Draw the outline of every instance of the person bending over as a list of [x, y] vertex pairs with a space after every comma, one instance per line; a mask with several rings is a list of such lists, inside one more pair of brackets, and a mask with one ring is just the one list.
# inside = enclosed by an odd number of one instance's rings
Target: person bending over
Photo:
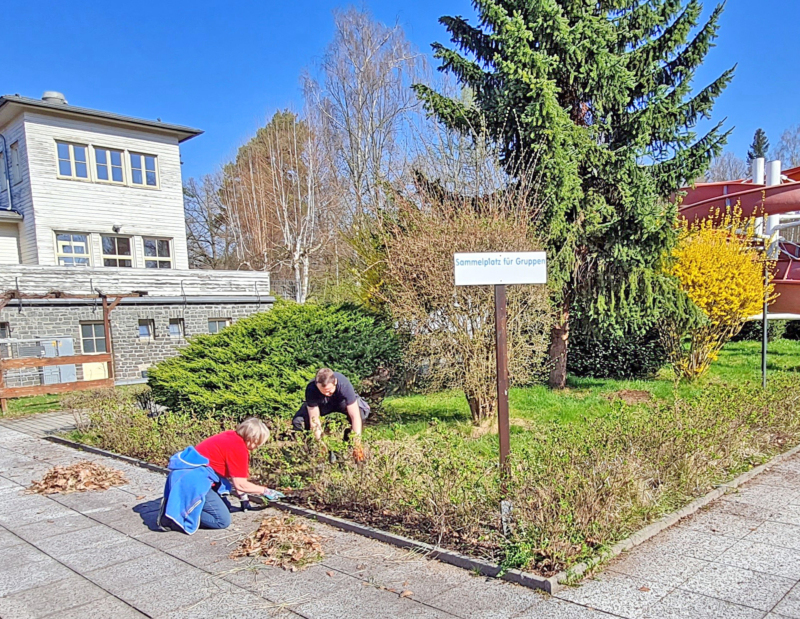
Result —
[[261, 419], [249, 418], [239, 424], [235, 430], [224, 431], [206, 439], [194, 447], [188, 447], [171, 458], [169, 464], [170, 473], [166, 483], [159, 519], [159, 525], [165, 527], [164, 518], [168, 519], [186, 533], [194, 533], [198, 527], [213, 529], [225, 529], [231, 524], [230, 505], [221, 495], [233, 489], [241, 495], [252, 494], [263, 495], [271, 499], [280, 494], [268, 488], [248, 481], [250, 453], [261, 446], [269, 439], [270, 431]]
[[360, 439], [363, 423], [370, 414], [370, 409], [368, 404], [356, 394], [352, 384], [344, 375], [327, 368], [322, 368], [317, 373], [315, 379], [308, 384], [305, 391], [305, 401], [292, 420], [293, 428], [297, 431], [312, 431], [315, 438], [319, 440], [322, 434], [321, 417], [335, 413], [343, 413], [349, 418], [350, 428], [345, 431], [344, 441], [348, 440], [351, 433]]

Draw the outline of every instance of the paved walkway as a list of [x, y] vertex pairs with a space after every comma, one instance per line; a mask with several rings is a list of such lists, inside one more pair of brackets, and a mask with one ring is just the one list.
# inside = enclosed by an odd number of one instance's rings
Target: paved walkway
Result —
[[253, 530], [265, 512], [236, 513], [230, 531], [200, 531], [193, 536], [153, 530], [163, 476], [110, 459], [105, 463], [124, 471], [131, 483], [102, 492], [45, 496], [25, 494], [23, 489], [52, 466], [86, 459], [105, 460], [2, 427], [0, 431], [0, 618], [15, 619], [33, 617], [115, 619], [134, 617], [281, 617], [331, 618], [560, 618], [597, 619], [611, 617], [663, 619], [673, 617], [800, 618], [800, 457], [789, 460], [727, 497], [607, 566], [601, 575], [553, 598], [515, 585], [471, 575], [465, 571], [316, 523], [314, 527], [326, 538], [324, 562], [297, 574], [249, 561], [227, 558], [238, 537]]
[[81, 415], [79, 413], [67, 412], [57, 411], [59, 412], [44, 413], [13, 418], [0, 418], [0, 427], [16, 430], [23, 433], [38, 437], [43, 437], [49, 435], [62, 434], [70, 431], [76, 429], [76, 423], [75, 414]]

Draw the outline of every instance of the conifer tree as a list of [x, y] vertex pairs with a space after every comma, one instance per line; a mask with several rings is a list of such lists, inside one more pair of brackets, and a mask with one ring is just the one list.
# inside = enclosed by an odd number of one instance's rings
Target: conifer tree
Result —
[[758, 128], [755, 132], [754, 137], [747, 154], [747, 160], [749, 164], [754, 158], [766, 158], [769, 148], [769, 141], [764, 130], [762, 128]]
[[551, 387], [565, 386], [570, 309], [577, 300], [595, 319], [606, 321], [616, 329], [632, 324], [642, 325], [660, 301], [658, 266], [664, 252], [674, 244], [676, 208], [667, 198], [686, 182], [701, 176], [728, 138], [720, 122], [699, 138], [693, 129], [700, 117], [709, 117], [714, 102], [732, 78], [732, 68], [703, 88], [693, 92], [691, 79], [715, 40], [722, 6], [718, 6], [698, 31], [702, 4], [697, 0], [473, 0], [480, 20], [476, 27], [460, 16], [440, 19], [450, 33], [455, 48], [434, 44], [435, 56], [442, 61], [441, 71], [449, 72], [474, 94], [473, 106], [444, 96], [421, 84], [414, 87], [429, 111], [450, 127], [466, 131], [482, 126], [500, 145], [504, 165], [512, 172], [522, 163], [533, 165], [542, 182], [544, 207], [539, 220], [548, 239], [549, 278], [559, 316], [551, 334]]

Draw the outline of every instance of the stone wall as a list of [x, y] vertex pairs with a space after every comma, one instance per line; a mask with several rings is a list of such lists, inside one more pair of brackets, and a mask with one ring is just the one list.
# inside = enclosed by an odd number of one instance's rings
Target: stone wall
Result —
[[[209, 319], [228, 319], [233, 322], [260, 311], [271, 309], [271, 302], [253, 299], [252, 302], [220, 303], [205, 302], [199, 303], [152, 303], [120, 304], [111, 313], [111, 330], [117, 383], [144, 381], [148, 366], [174, 355], [194, 335], [209, 333]], [[75, 354], [84, 354], [84, 348], [81, 333], [81, 325], [87, 323], [102, 323], [103, 315], [100, 301], [96, 304], [84, 302], [51, 304], [40, 302], [23, 301], [21, 313], [15, 300], [0, 311], [0, 327], [8, 326], [10, 339], [73, 337]], [[152, 337], [141, 337], [139, 331], [140, 321], [152, 321], [154, 331]], [[169, 326], [171, 319], [182, 322], [183, 336], [171, 336]], [[77, 380], [84, 380], [84, 368], [77, 367]]]

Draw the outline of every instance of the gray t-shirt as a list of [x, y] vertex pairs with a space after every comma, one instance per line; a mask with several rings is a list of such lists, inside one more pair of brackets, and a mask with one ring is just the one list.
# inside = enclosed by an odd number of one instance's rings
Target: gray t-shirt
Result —
[[338, 372], [334, 372], [334, 376], [337, 381], [336, 391], [330, 396], [324, 396], [317, 387], [316, 383], [313, 379], [308, 385], [305, 392], [305, 401], [308, 407], [319, 407], [321, 416], [333, 412], [340, 412], [345, 413], [347, 406], [356, 402], [358, 397], [351, 382], [345, 376]]

